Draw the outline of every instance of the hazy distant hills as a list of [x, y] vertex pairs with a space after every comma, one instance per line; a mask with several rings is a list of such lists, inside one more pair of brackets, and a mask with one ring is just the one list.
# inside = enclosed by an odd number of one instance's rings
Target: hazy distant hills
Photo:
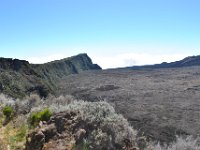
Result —
[[0, 91], [11, 96], [20, 98], [25, 96], [27, 94], [34, 92], [36, 92], [42, 96], [47, 96], [48, 93], [53, 93], [56, 88], [56, 84], [55, 86], [56, 81], [63, 77], [68, 75], [73, 74], [79, 73], [86, 70], [98, 70], [102, 68], [96, 64], [93, 64], [91, 59], [89, 58], [87, 54], [80, 54], [75, 56], [60, 60], [58, 60], [51, 62], [43, 64], [30, 64], [28, 61], [8, 58], [0, 58]]
[[171, 62], [170, 63], [164, 62], [160, 64], [150, 65], [138, 66], [128, 67], [126, 68], [133, 69], [141, 69], [150, 68], [148, 69], [157, 68], [173, 68], [180, 67], [195, 66], [200, 66], [200, 55], [196, 56], [193, 56], [187, 57], [179, 61]]

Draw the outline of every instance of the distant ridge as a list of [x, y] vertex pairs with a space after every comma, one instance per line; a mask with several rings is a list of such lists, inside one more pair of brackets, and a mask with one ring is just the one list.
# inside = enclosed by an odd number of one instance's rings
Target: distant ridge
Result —
[[171, 62], [170, 63], [164, 62], [160, 64], [151, 65], [137, 66], [127, 67], [125, 68], [134, 69], [142, 69], [149, 68], [149, 69], [153, 68], [151, 69], [156, 68], [172, 68], [181, 67], [196, 66], [200, 66], [200, 55], [196, 56], [190, 56], [183, 59], [179, 61]]
[[56, 82], [63, 77], [72, 74], [76, 74], [86, 70], [101, 70], [101, 67], [96, 64], [93, 64], [91, 59], [90, 58], [87, 54], [83, 53], [78, 55], [67, 58], [60, 60], [58, 60], [43, 64], [30, 64], [28, 61], [9, 58], [0, 58], [0, 92], [12, 96], [12, 97], [21, 98], [31, 93], [38, 93], [41, 97], [45, 97], [50, 93], [54, 93], [56, 89]]
[[59, 60], [56, 60], [48, 63], [36, 65], [31, 65], [33, 68], [43, 76], [48, 79], [52, 78], [52, 80], [58, 79], [64, 76], [68, 76], [67, 75], [79, 73], [83, 71], [90, 70], [100, 70], [101, 68], [99, 65], [95, 64], [93, 64], [91, 59], [87, 54], [83, 53], [84, 54], [81, 54], [63, 59]]

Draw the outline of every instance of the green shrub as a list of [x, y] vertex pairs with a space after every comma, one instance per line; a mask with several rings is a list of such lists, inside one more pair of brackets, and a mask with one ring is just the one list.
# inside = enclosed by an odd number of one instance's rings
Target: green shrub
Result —
[[38, 125], [40, 121], [48, 121], [50, 118], [52, 114], [50, 110], [47, 108], [45, 108], [45, 109], [39, 112], [33, 112], [29, 118], [29, 121], [30, 125], [34, 127]]
[[13, 108], [10, 106], [5, 106], [3, 109], [3, 114], [4, 114], [6, 118], [11, 118], [11, 117], [13, 113]]
[[83, 150], [89, 150], [89, 145], [86, 140], [84, 140], [83, 145]]

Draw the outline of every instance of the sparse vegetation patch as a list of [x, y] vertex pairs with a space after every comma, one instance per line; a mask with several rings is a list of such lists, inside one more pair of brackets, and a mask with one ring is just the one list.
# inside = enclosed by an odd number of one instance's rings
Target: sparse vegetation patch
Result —
[[10, 106], [7, 106], [3, 107], [3, 112], [4, 116], [8, 119], [10, 119], [13, 114], [14, 111], [12, 107]]
[[44, 109], [38, 112], [34, 112], [30, 115], [29, 120], [30, 125], [34, 127], [38, 125], [40, 121], [48, 121], [50, 118], [52, 114], [52, 112], [47, 108]]

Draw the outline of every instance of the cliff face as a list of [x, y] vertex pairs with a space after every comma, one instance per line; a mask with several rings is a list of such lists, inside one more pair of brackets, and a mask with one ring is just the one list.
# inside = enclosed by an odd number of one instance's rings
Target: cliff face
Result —
[[0, 58], [0, 68], [1, 72], [4, 71], [14, 71], [23, 73], [28, 74], [35, 74], [35, 72], [31, 66], [28, 61], [16, 59], [8, 58]]
[[21, 68], [26, 67], [29, 65], [29, 62], [27, 61], [15, 59], [9, 58], [0, 58], [0, 67], [1, 69], [5, 69], [8, 70], [8, 69], [12, 70], [19, 71]]
[[58, 60], [51, 62], [39, 65], [33, 65], [33, 68], [40, 74], [45, 78], [52, 80], [58, 79], [64, 76], [66, 76], [72, 74], [79, 73], [86, 70], [99, 70], [102, 68], [96, 64], [93, 64], [91, 59], [90, 58], [87, 54], [79, 54], [79, 55], [68, 58], [62, 59], [63, 60]]
[[71, 74], [75, 74], [86, 70], [97, 70], [102, 69], [97, 65], [92, 63], [91, 59], [89, 58], [87, 54], [79, 54], [79, 55], [64, 59], [42, 64], [34, 65], [36, 64], [28, 64], [30, 63], [28, 61], [8, 58], [0, 58], [0, 91], [13, 97], [17, 97], [21, 98], [28, 94], [32, 93], [33, 92], [37, 92], [42, 97], [46, 97], [49, 93], [53, 93], [56, 89], [56, 82], [63, 77]]

